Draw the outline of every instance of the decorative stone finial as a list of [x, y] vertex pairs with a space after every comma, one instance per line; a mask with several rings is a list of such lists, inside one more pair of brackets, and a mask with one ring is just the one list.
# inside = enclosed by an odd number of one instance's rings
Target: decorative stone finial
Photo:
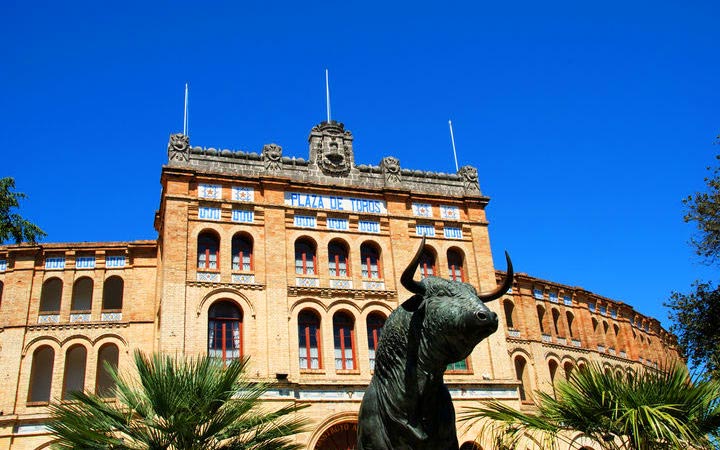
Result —
[[262, 152], [262, 156], [264, 164], [266, 170], [279, 170], [281, 166], [282, 151], [282, 147], [276, 144], [272, 143], [263, 146]]
[[187, 162], [189, 159], [189, 152], [190, 146], [189, 141], [189, 137], [181, 133], [171, 134], [168, 146], [168, 161], [178, 161]]
[[380, 166], [384, 175], [385, 184], [394, 184], [400, 182], [400, 177], [401, 171], [399, 159], [389, 156], [382, 159]]
[[354, 165], [354, 156], [352, 146], [353, 137], [351, 132], [344, 129], [344, 124], [334, 121], [328, 122], [324, 122], [312, 128], [309, 138], [310, 148], [309, 155], [310, 163], [318, 166], [323, 174], [331, 176], [347, 176]]
[[477, 168], [468, 165], [461, 167], [458, 171], [458, 175], [460, 175], [463, 181], [465, 192], [479, 192], [478, 173]]

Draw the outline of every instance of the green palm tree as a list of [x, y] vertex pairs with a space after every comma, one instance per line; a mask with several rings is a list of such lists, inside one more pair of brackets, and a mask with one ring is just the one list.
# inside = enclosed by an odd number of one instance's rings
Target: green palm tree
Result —
[[594, 440], [602, 449], [699, 449], [714, 448], [720, 426], [720, 383], [714, 380], [691, 377], [684, 365], [677, 363], [662, 370], [644, 369], [636, 373], [623, 374], [606, 372], [597, 364], [575, 370], [568, 380], [558, 380], [555, 384], [555, 396], [542, 392], [536, 392], [536, 413], [524, 413], [498, 402], [491, 402], [483, 406], [468, 408], [460, 419], [473, 422], [484, 418], [483, 431], [489, 431], [509, 448], [515, 448], [522, 440], [531, 439], [545, 448], [555, 448], [559, 442], [567, 442], [579, 432]]
[[267, 389], [267, 385], [247, 382], [244, 377], [248, 359], [234, 360], [226, 366], [221, 361], [206, 356], [186, 359], [157, 354], [149, 357], [137, 350], [133, 355], [138, 377], [119, 376], [111, 367], [106, 366], [116, 383], [116, 400], [112, 401], [93, 394], [77, 392], [73, 394], [74, 401], [55, 403], [50, 407], [52, 418], [49, 427], [58, 439], [54, 448], [67, 449], [166, 449], [170, 450], [269, 449], [296, 449], [301, 447], [292, 443], [291, 435], [303, 431], [306, 421], [297, 415], [297, 411], [308, 405], [287, 405], [271, 411], [261, 407], [259, 398]]

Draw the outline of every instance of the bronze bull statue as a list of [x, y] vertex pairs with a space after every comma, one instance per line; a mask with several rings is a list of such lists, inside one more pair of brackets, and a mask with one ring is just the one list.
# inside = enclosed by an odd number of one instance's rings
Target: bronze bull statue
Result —
[[363, 398], [359, 413], [358, 434], [358, 450], [458, 450], [454, 408], [449, 392], [442, 379], [448, 364], [464, 360], [479, 342], [497, 330], [499, 318], [484, 304], [500, 297], [512, 286], [513, 266], [506, 252], [507, 275], [502, 285], [492, 292], [480, 294], [470, 284], [433, 277], [428, 277], [419, 282], [413, 279], [425, 242], [425, 238], [401, 277], [401, 284], [415, 295], [406, 301], [390, 315], [384, 326], [376, 353], [374, 374]]

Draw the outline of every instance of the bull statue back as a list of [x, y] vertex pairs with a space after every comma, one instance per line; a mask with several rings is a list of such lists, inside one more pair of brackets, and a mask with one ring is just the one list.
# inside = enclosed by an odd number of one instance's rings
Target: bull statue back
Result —
[[358, 450], [458, 450], [455, 420], [455, 412], [449, 392], [443, 381], [444, 372], [448, 364], [464, 360], [479, 342], [497, 330], [499, 318], [484, 304], [500, 297], [512, 286], [513, 270], [511, 261], [506, 252], [507, 274], [503, 284], [492, 292], [480, 294], [470, 284], [433, 277], [428, 277], [419, 282], [413, 279], [425, 242], [425, 238], [401, 277], [401, 284], [415, 295], [399, 306], [388, 318], [383, 328], [377, 350], [373, 377], [366, 391], [359, 411], [358, 430]]

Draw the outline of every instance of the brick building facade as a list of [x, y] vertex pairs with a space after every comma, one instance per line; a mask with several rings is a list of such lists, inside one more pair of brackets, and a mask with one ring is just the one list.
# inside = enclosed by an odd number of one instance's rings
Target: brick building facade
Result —
[[[310, 449], [351, 448], [361, 396], [371, 377], [375, 346], [386, 317], [408, 294], [397, 280], [425, 234], [427, 241], [418, 276], [434, 275], [469, 282], [481, 291], [493, 290], [500, 275], [492, 261], [485, 208], [489, 199], [480, 193], [477, 170], [465, 165], [455, 175], [403, 169], [396, 158], [386, 157], [376, 166], [355, 164], [352, 134], [337, 122], [323, 123], [311, 129], [309, 159], [285, 157], [280, 146], [268, 144], [258, 153], [191, 147], [187, 136], [171, 135], [167, 164], [162, 169], [160, 206], [155, 218], [157, 241], [67, 244], [17, 245], [0, 247], [0, 408], [0, 449], [38, 449], [51, 440], [44, 427], [47, 404], [81, 388], [110, 396], [112, 383], [103, 370], [105, 360], [127, 370], [134, 348], [190, 355], [207, 353], [224, 359], [250, 355], [250, 377], [278, 383], [265, 401], [310, 403], [303, 413], [312, 419], [313, 430], [296, 438]], [[478, 346], [469, 358], [448, 368], [445, 378], [458, 409], [489, 397], [525, 409], [535, 389], [552, 389], [551, 380], [584, 363], [597, 360], [616, 372], [677, 357], [673, 338], [655, 320], [638, 314], [630, 306], [581, 290], [518, 273], [511, 293], [489, 304], [505, 325]], [[463, 448], [472, 448], [478, 428], [459, 428]], [[490, 443], [480, 441], [475, 448], [491, 449]]]

